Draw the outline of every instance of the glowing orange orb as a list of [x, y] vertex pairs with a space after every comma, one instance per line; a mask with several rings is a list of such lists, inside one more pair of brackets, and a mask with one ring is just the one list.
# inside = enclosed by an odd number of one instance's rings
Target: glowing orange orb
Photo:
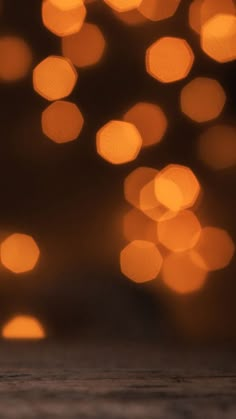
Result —
[[110, 7], [118, 12], [125, 12], [138, 8], [139, 5], [141, 4], [142, 0], [104, 0], [105, 3]]
[[143, 187], [149, 182], [153, 179], [154, 179], [158, 172], [157, 170], [149, 167], [139, 167], [130, 173], [126, 178], [124, 184], [124, 191], [125, 199], [133, 206], [137, 208], [140, 208], [140, 193]]
[[27, 272], [32, 270], [36, 265], [38, 261], [40, 253], [39, 249], [35, 241], [31, 236], [23, 234], [15, 233], [6, 238], [1, 245], [1, 251], [0, 249], [1, 257], [1, 261], [4, 267], [13, 272], [17, 274]]
[[29, 46], [22, 38], [15, 36], [0, 36], [0, 80], [8, 82], [19, 80], [25, 77], [29, 73], [32, 63], [32, 52]]
[[175, 14], [179, 5], [181, 0], [142, 0], [142, 1], [138, 9], [146, 18], [152, 21], [158, 21], [169, 18]]
[[142, 240], [149, 241], [155, 243], [159, 242], [158, 241], [156, 223], [143, 214], [142, 212], [136, 209], [132, 209], [127, 213], [125, 214], [123, 224], [123, 231], [125, 239], [130, 242], [136, 240]]
[[5, 324], [2, 330], [2, 337], [5, 339], [28, 339], [33, 340], [42, 339], [46, 337], [44, 329], [40, 322], [35, 318], [31, 316], [18, 315], [14, 317]]

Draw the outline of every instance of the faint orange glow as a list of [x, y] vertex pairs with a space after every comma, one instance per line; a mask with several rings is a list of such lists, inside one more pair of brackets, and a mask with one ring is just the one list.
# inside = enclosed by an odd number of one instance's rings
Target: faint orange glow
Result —
[[219, 82], [213, 79], [208, 78], [204, 77], [197, 77], [186, 85], [181, 92], [181, 109], [183, 113], [193, 120], [199, 123], [209, 121], [218, 117], [221, 113], [224, 107], [226, 100], [226, 95], [222, 87]]
[[157, 234], [156, 223], [151, 220], [140, 211], [136, 209], [132, 209], [124, 215], [123, 228], [124, 236], [126, 240], [130, 242], [136, 240], [142, 240], [149, 241], [155, 243], [158, 241]]
[[189, 22], [190, 26], [195, 32], [200, 33], [203, 24], [205, 23], [211, 18], [218, 14], [232, 14], [232, 15], [236, 13], [236, 8], [233, 0], [194, 0], [191, 4], [189, 10]]
[[45, 135], [55, 142], [58, 143], [63, 143], [75, 140], [79, 135], [82, 129], [84, 121], [83, 117], [78, 107], [74, 103], [63, 101], [56, 101], [50, 105], [43, 111], [42, 116], [42, 129]]
[[[43, 0], [42, 7], [42, 19], [44, 24], [47, 29], [56, 35], [61, 37], [69, 35], [78, 32], [81, 28], [84, 22], [86, 15], [86, 9], [83, 3], [82, 3], [76, 7], [71, 7], [73, 8], [65, 7], [64, 9], [55, 4], [59, 2], [52, 3], [52, 0]], [[66, 4], [66, 2], [60, 2], [61, 5]]]
[[195, 32], [200, 33], [201, 29], [201, 8], [204, 0], [193, 0], [190, 5], [189, 10], [189, 24], [190, 26]]
[[147, 71], [151, 76], [155, 78], [161, 82], [166, 83], [174, 82], [182, 79], [186, 77], [190, 71], [192, 67], [194, 60], [194, 55], [189, 45], [186, 40], [180, 38], [168, 37], [163, 37], [158, 40], [153, 44], [149, 47], [146, 53], [146, 67]]
[[84, 2], [83, 0], [49, 0], [51, 4], [60, 9], [66, 11], [66, 10], [70, 10], [81, 6], [85, 3]]
[[49, 56], [41, 62], [36, 66], [33, 72], [33, 84], [35, 91], [46, 99], [51, 101], [60, 99], [65, 97], [69, 95], [72, 91], [77, 81], [77, 73], [75, 69], [69, 60], [65, 58], [58, 56]]
[[11, 235], [4, 240], [1, 245], [1, 261], [4, 267], [13, 272], [17, 274], [26, 272], [31, 270], [34, 268], [38, 261], [40, 253], [39, 249], [35, 241], [31, 236], [23, 234], [16, 233]]
[[202, 27], [201, 34], [201, 46], [204, 52], [214, 60], [222, 63], [232, 61], [236, 59], [236, 16], [232, 15], [222, 14], [217, 14], [206, 22]]
[[192, 260], [196, 265], [209, 271], [213, 271], [217, 270], [222, 269], [229, 265], [234, 254], [235, 250], [235, 246], [231, 238], [228, 233], [224, 230], [219, 228], [211, 227], [204, 227], [201, 233], [200, 238], [195, 247], [191, 253]]
[[13, 318], [7, 322], [4, 326], [2, 330], [2, 337], [5, 339], [42, 339], [46, 337], [44, 329], [40, 322], [35, 318], [31, 316], [18, 315]]
[[[178, 192], [177, 189], [175, 193], [176, 197], [176, 207], [177, 209], [181, 203], [181, 209], [189, 208], [193, 206], [199, 196], [200, 192], [200, 185], [196, 177], [190, 168], [186, 166], [179, 165], [175, 164], [171, 164], [166, 166], [163, 170], [159, 172], [157, 179], [169, 180], [169, 181], [173, 182], [181, 193], [182, 201], [178, 197]], [[169, 200], [174, 199], [174, 194], [172, 198], [170, 195]], [[168, 188], [166, 194], [168, 193]], [[165, 184], [162, 185], [165, 186]], [[169, 185], [172, 186], [172, 184]]]
[[165, 134], [167, 127], [167, 119], [164, 113], [161, 108], [157, 105], [151, 103], [143, 102], [139, 102], [127, 111], [124, 116], [124, 120], [132, 123], [136, 126], [140, 133], [143, 139], [143, 147], [150, 146], [159, 143], [162, 139]]
[[118, 12], [114, 10], [114, 13], [116, 17], [124, 23], [128, 25], [133, 26], [143, 24], [147, 22], [147, 19], [137, 10], [139, 9], [135, 9], [125, 12]]
[[174, 15], [179, 5], [181, 0], [142, 0], [142, 1], [138, 9], [146, 18], [152, 21], [157, 21], [161, 20], [166, 19]]
[[198, 291], [203, 287], [207, 276], [207, 271], [204, 269], [198, 266], [193, 262], [189, 252], [183, 252], [181, 253], [170, 253], [165, 259], [163, 264], [162, 277], [165, 284], [173, 291], [180, 294], [186, 294]]
[[158, 237], [161, 243], [167, 248], [172, 251], [176, 252], [180, 252], [188, 250], [194, 247], [199, 239], [201, 231], [201, 226], [197, 218], [194, 213], [188, 210], [185, 210], [178, 213], [175, 217], [168, 220], [162, 221], [158, 223], [157, 229], [158, 233]]
[[109, 162], [113, 164], [121, 164], [126, 163], [135, 159], [139, 153], [142, 146], [142, 139], [136, 127], [132, 124], [126, 122], [113, 120], [109, 122], [99, 130], [96, 137], [97, 151], [100, 156]]
[[158, 275], [161, 269], [162, 263], [162, 257], [160, 253], [155, 244], [147, 241], [139, 240], [135, 240], [129, 244], [121, 251], [120, 260], [120, 265], [122, 273], [131, 280], [137, 283], [141, 283], [149, 281], [155, 279]]
[[142, 0], [104, 0], [105, 3], [110, 7], [118, 12], [126, 12], [136, 8], [140, 5]]
[[93, 24], [85, 23], [79, 32], [70, 36], [67, 36], [62, 39], [62, 49], [63, 55], [70, 59], [75, 66], [79, 67], [84, 67], [93, 65], [100, 61], [103, 55], [105, 48], [105, 40], [100, 30], [97, 26]]
[[170, 210], [174, 212], [178, 211], [182, 208], [183, 204], [183, 195], [181, 189], [180, 189], [178, 184], [169, 178], [165, 177], [161, 175], [162, 176], [157, 176], [155, 180], [155, 194], [158, 201], [160, 203]]
[[15, 36], [0, 36], [0, 81], [4, 81], [9, 82], [18, 80], [24, 78], [28, 73], [31, 67], [32, 63], [32, 52], [29, 46], [22, 38]]
[[124, 184], [124, 193], [126, 201], [130, 203], [133, 207], [140, 208], [140, 193], [143, 187], [153, 179], [154, 179], [158, 172], [157, 170], [149, 167], [139, 167], [130, 173], [126, 178]]
[[216, 125], [209, 128], [200, 136], [199, 143], [199, 155], [201, 160], [211, 168], [215, 170], [224, 169], [231, 167], [236, 165], [236, 131], [235, 127], [227, 125]]

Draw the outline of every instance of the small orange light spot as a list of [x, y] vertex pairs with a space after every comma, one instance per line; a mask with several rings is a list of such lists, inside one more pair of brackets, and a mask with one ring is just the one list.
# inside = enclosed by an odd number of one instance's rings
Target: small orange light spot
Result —
[[196, 265], [209, 271], [213, 271], [217, 270], [222, 269], [229, 265], [233, 256], [235, 252], [235, 246], [230, 236], [225, 230], [213, 227], [204, 227], [201, 233], [200, 238], [195, 247], [191, 253], [192, 259]]
[[69, 95], [72, 91], [77, 81], [77, 73], [75, 69], [69, 60], [65, 58], [58, 56], [50, 56], [45, 59], [36, 66], [33, 72], [33, 85], [35, 90], [38, 94], [51, 101], [60, 99], [65, 97]]
[[141, 4], [142, 0], [104, 0], [105, 3], [110, 7], [118, 12], [126, 12], [135, 9]]
[[93, 24], [85, 23], [79, 32], [70, 36], [64, 37], [62, 40], [62, 49], [63, 55], [71, 60], [73, 64], [79, 67], [84, 67], [93, 65], [100, 61], [103, 55], [105, 48], [105, 40], [100, 30], [97, 26]]
[[181, 96], [180, 100], [181, 104], [181, 109], [183, 113], [193, 120], [200, 123], [212, 120], [218, 117], [221, 113], [224, 107], [226, 100], [226, 95], [222, 87], [219, 82], [213, 79], [202, 77], [197, 77], [186, 85], [181, 92]]
[[215, 125], [206, 130], [200, 137], [199, 142], [199, 153], [200, 159], [212, 169], [219, 170], [229, 168], [236, 165], [236, 131], [235, 127], [227, 125]]
[[23, 234], [15, 233], [6, 238], [1, 245], [1, 261], [4, 267], [13, 272], [17, 274], [26, 272], [30, 271], [34, 268], [38, 261], [40, 253], [39, 249], [35, 241], [31, 236]]
[[160, 142], [164, 136], [167, 128], [167, 119], [164, 113], [160, 107], [156, 105], [149, 103], [143, 102], [139, 102], [127, 111], [124, 116], [124, 120], [127, 122], [133, 123], [139, 131], [143, 139], [143, 147], [151, 146]]
[[180, 294], [186, 294], [195, 292], [200, 290], [204, 285], [207, 275], [207, 271], [197, 266], [193, 262], [189, 252], [183, 252], [181, 253], [170, 253], [164, 261], [163, 266], [162, 275], [164, 283], [173, 291]]
[[83, 117], [78, 107], [74, 103], [63, 101], [58, 101], [53, 103], [46, 108], [42, 114], [42, 129], [45, 135], [52, 140], [57, 143], [64, 143], [75, 140], [79, 135], [82, 129], [84, 121]]
[[24, 40], [19, 37], [15, 36], [0, 36], [0, 81], [12, 82], [13, 81], [19, 80], [27, 76], [32, 64], [32, 53], [30, 48], [28, 44]]
[[155, 243], [158, 241], [157, 234], [156, 223], [151, 220], [140, 211], [136, 209], [132, 209], [127, 213], [126, 213], [124, 217], [123, 228], [124, 236], [126, 240], [130, 242], [136, 240], [142, 240], [149, 241]]
[[122, 251], [120, 257], [120, 264], [122, 273], [127, 277], [133, 281], [137, 283], [141, 283], [149, 281], [155, 279], [158, 275], [161, 269], [162, 263], [162, 257], [160, 253], [155, 244], [147, 241], [139, 240], [135, 240], [126, 246]]
[[46, 337], [44, 329], [40, 322], [35, 318], [31, 316], [18, 315], [13, 318], [7, 322], [4, 326], [2, 330], [2, 337], [5, 339], [42, 339]]
[[154, 179], [158, 172], [157, 170], [149, 167], [139, 167], [130, 173], [126, 178], [124, 184], [124, 193], [126, 201], [130, 203], [133, 207], [140, 208], [140, 193], [143, 187], [149, 182], [153, 179]]
[[232, 15], [224, 14], [217, 14], [206, 22], [202, 27], [201, 34], [201, 46], [204, 52], [213, 59], [221, 63], [232, 61], [236, 59], [236, 16]]
[[201, 227], [199, 222], [197, 218], [194, 213], [188, 210], [185, 210], [178, 213], [175, 217], [168, 220], [162, 221], [158, 223], [157, 229], [158, 233], [158, 237], [161, 243], [167, 248], [172, 251], [176, 252], [180, 252], [188, 250], [194, 247], [199, 239], [201, 231]]
[[189, 45], [184, 39], [171, 37], [165, 37], [161, 38], [149, 47], [146, 53], [146, 65], [147, 71], [151, 76], [155, 78], [161, 82], [166, 83], [174, 82], [182, 79], [186, 77], [190, 71], [192, 67], [194, 60], [194, 56], [192, 50]]
[[142, 1], [138, 9], [146, 18], [152, 21], [158, 21], [169, 18], [175, 14], [179, 5], [181, 0], [142, 0]]
[[121, 164], [129, 162], [135, 159], [139, 153], [142, 146], [142, 139], [136, 127], [132, 124], [126, 122], [120, 121], [110, 121], [98, 131], [96, 139], [97, 147], [97, 151], [100, 156], [109, 162], [113, 164]]
[[[63, 9], [54, 3], [50, 0], [43, 0], [42, 7], [42, 19], [44, 24], [47, 29], [56, 35], [60, 37], [67, 36], [77, 32], [80, 30], [84, 22], [86, 15], [86, 9], [83, 3], [76, 7]], [[63, 4], [65, 5], [65, 1]]]

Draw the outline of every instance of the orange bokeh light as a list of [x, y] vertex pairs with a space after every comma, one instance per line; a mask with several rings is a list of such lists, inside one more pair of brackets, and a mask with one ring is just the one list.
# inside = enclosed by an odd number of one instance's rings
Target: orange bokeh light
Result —
[[182, 252], [190, 249], [194, 247], [199, 239], [201, 231], [201, 226], [197, 218], [194, 213], [188, 210], [184, 210], [180, 212], [173, 218], [159, 222], [157, 226], [158, 236], [160, 242], [167, 248], [172, 251], [177, 252]]
[[209, 128], [200, 136], [198, 149], [199, 153], [200, 159], [211, 168], [215, 170], [219, 170], [229, 168], [236, 165], [236, 131], [235, 127], [227, 125], [216, 125]]
[[193, 0], [190, 5], [189, 8], [189, 25], [196, 33], [200, 33], [201, 29], [201, 7], [204, 0]]
[[141, 4], [142, 0], [104, 0], [104, 1], [107, 5], [113, 9], [118, 12], [125, 12], [138, 8], [139, 5]]
[[211, 227], [204, 227], [201, 232], [200, 238], [195, 247], [191, 253], [192, 259], [196, 265], [209, 271], [213, 271], [222, 269], [226, 267], [230, 264], [232, 258], [235, 252], [235, 246], [231, 238], [228, 233], [224, 230], [219, 228]]
[[105, 40], [102, 33], [98, 27], [98, 26], [89, 23], [85, 23], [79, 32], [70, 36], [67, 36], [62, 39], [62, 52], [64, 56], [70, 59], [72, 63], [78, 67], [85, 67], [93, 65], [100, 61], [103, 55], [105, 48]]
[[189, 252], [181, 252], [179, 253], [170, 253], [166, 258], [163, 264], [162, 277], [164, 282], [167, 286], [169, 288], [176, 293], [181, 294], [186, 294], [195, 292], [200, 290], [204, 285], [205, 281], [207, 277], [207, 271], [194, 263]]
[[68, 96], [72, 91], [77, 81], [78, 76], [75, 69], [69, 60], [63, 57], [57, 56], [49, 56], [41, 62], [36, 66], [33, 72], [33, 83], [34, 89], [38, 94], [42, 96], [46, 99], [51, 101], [61, 99]]
[[200, 123], [209, 121], [214, 119], [218, 117], [221, 113], [224, 107], [226, 100], [226, 95], [222, 87], [219, 82], [213, 79], [208, 78], [204, 77], [197, 77], [186, 85], [182, 90], [180, 99], [181, 107], [182, 112], [186, 115], [191, 119], [195, 121]]
[[63, 101], [56, 101], [50, 105], [43, 111], [42, 116], [42, 129], [45, 135], [52, 140], [57, 143], [64, 143], [75, 140], [79, 135], [82, 129], [84, 122], [83, 117], [78, 107], [74, 103]]
[[81, 6], [84, 4], [84, 0], [49, 0], [51, 4], [52, 4], [56, 7], [62, 10], [67, 11], [65, 10], [70, 10]]
[[0, 81], [10, 82], [22, 79], [29, 73], [32, 63], [32, 52], [29, 46], [22, 38], [15, 36], [0, 36]]
[[204, 52], [213, 59], [221, 63], [232, 61], [236, 59], [236, 16], [232, 15], [224, 14], [217, 14], [206, 22], [202, 27], [201, 34], [201, 46]]
[[195, 32], [200, 33], [203, 24], [207, 22], [208, 20], [218, 14], [230, 14], [234, 15], [236, 12], [236, 8], [233, 0], [194, 0], [191, 4], [189, 10], [189, 25]]
[[157, 231], [155, 222], [151, 220], [140, 211], [136, 209], [132, 209], [125, 214], [123, 222], [123, 230], [125, 239], [130, 242], [136, 240], [142, 240], [149, 241], [154, 243], [158, 243]]
[[162, 264], [163, 260], [161, 255], [154, 243], [146, 241], [140, 240], [135, 240], [129, 244], [121, 251], [120, 260], [120, 265], [122, 273], [131, 280], [137, 283], [141, 283], [149, 281], [155, 279], [158, 275], [161, 269]]
[[165, 83], [175, 82], [184, 78], [188, 75], [192, 67], [194, 60], [194, 55], [189, 45], [186, 40], [180, 38], [170, 37], [163, 37], [158, 40], [153, 44], [149, 47], [146, 53], [146, 68], [148, 73], [159, 81]]
[[17, 274], [27, 272], [32, 270], [36, 265], [40, 256], [40, 252], [38, 247], [35, 241], [31, 236], [24, 234], [15, 233], [6, 238], [2, 243], [0, 252], [1, 254], [1, 261], [4, 267], [13, 272]]
[[11, 319], [3, 326], [2, 333], [2, 337], [5, 339], [23, 339], [36, 340], [45, 338], [46, 336], [44, 329], [40, 322], [34, 317], [30, 316], [17, 315]]
[[156, 197], [158, 202], [163, 205], [170, 210], [174, 212], [176, 212], [180, 210], [183, 205], [183, 197], [182, 192], [177, 183], [170, 179], [162, 176], [157, 176], [155, 180], [155, 195]]
[[130, 203], [133, 207], [140, 208], [140, 193], [143, 187], [153, 179], [154, 179], [158, 172], [157, 170], [149, 167], [139, 167], [130, 173], [126, 178], [124, 184], [124, 193], [126, 201]]
[[123, 164], [134, 160], [138, 155], [142, 146], [142, 139], [136, 127], [132, 124], [126, 122], [113, 120], [109, 122], [99, 130], [96, 137], [97, 151], [100, 156], [104, 159], [113, 164]]
[[[54, 2], [54, 3], [50, 0], [43, 0], [42, 7], [42, 19], [44, 24], [47, 29], [56, 35], [60, 37], [67, 36], [77, 32], [80, 30], [84, 22], [86, 15], [86, 9], [83, 3], [82, 3], [76, 7], [65, 7], [64, 9]], [[61, 5], [66, 4], [65, 2], [60, 2]]]
[[140, 133], [143, 139], [143, 147], [151, 146], [160, 142], [165, 134], [167, 127], [167, 119], [164, 113], [161, 108], [157, 105], [151, 103], [143, 102], [139, 102], [132, 107], [125, 113], [124, 117], [124, 121], [132, 123], [136, 126]]
[[139, 9], [135, 9], [125, 12], [118, 12], [114, 10], [114, 13], [117, 18], [125, 24], [132, 26], [139, 25], [143, 24], [147, 22], [147, 19], [137, 10]]
[[170, 17], [174, 15], [179, 5], [181, 0], [142, 0], [142, 1], [138, 9], [146, 18], [152, 21], [158, 21], [169, 18]]

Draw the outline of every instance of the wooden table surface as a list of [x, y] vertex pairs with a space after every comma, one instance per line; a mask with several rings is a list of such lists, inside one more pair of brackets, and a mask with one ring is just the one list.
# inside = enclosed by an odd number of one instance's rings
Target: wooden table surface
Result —
[[119, 343], [110, 345], [102, 343], [83, 344], [79, 343], [16, 343], [0, 343], [0, 419], [52, 418], [105, 419], [160, 419], [211, 419], [236, 419], [236, 365], [234, 351], [189, 349], [159, 347], [159, 345], [123, 344]]

